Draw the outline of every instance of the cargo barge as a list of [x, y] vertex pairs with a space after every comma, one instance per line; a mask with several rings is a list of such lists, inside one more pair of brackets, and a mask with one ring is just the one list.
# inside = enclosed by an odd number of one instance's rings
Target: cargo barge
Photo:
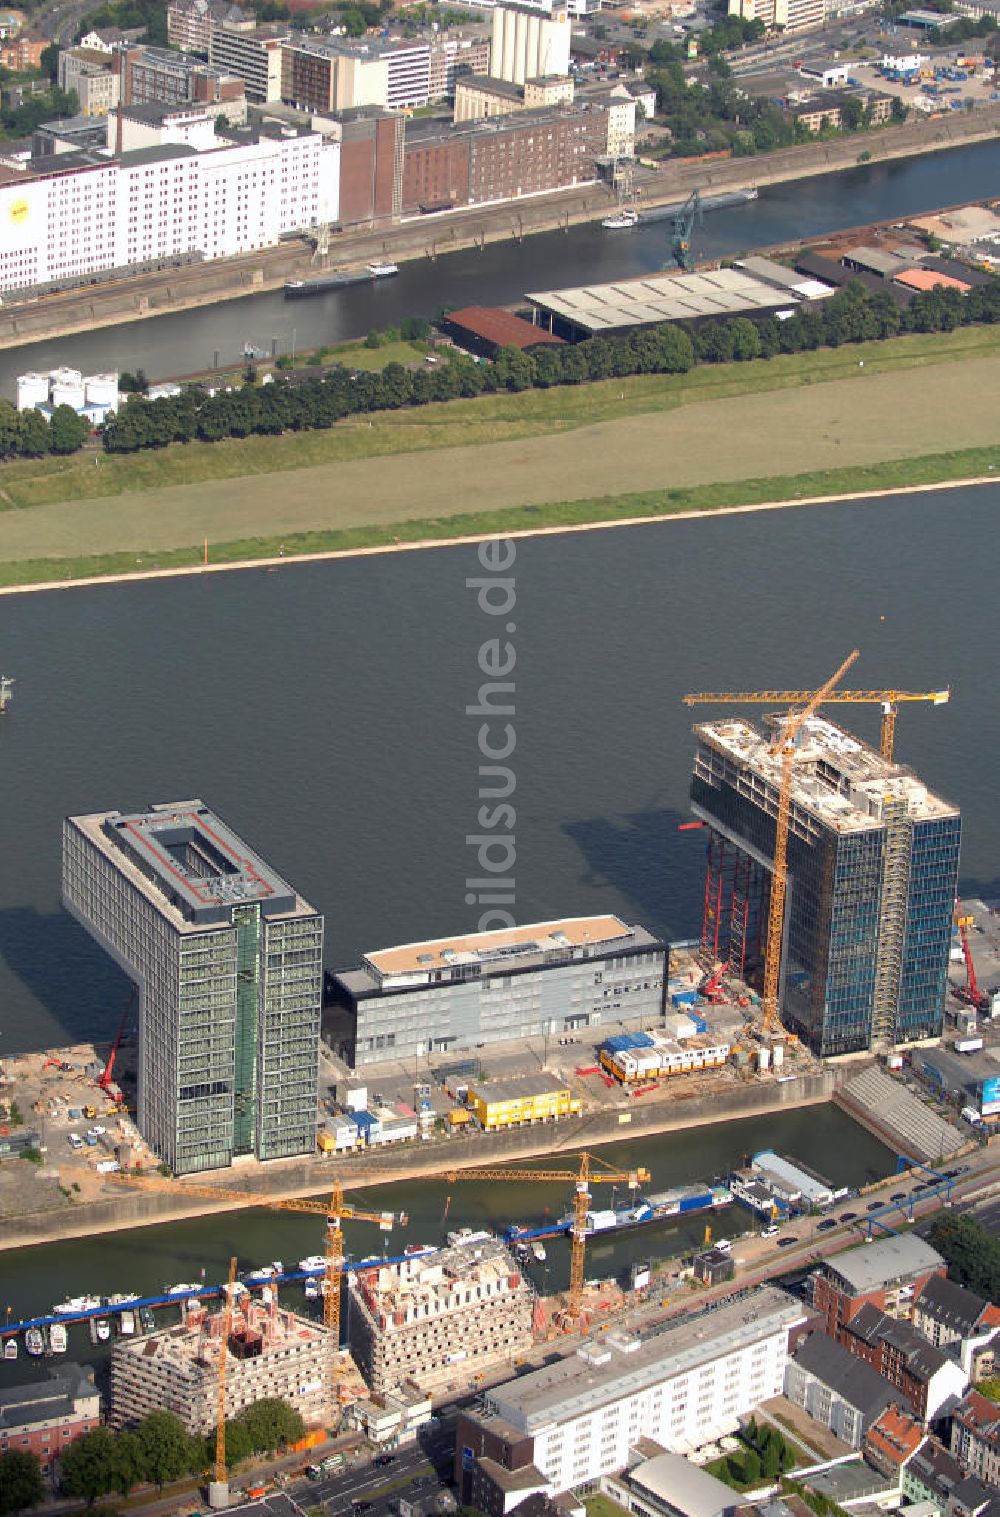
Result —
[[[734, 1195], [726, 1186], [698, 1184], [678, 1187], [647, 1197], [640, 1197], [626, 1206], [588, 1211], [586, 1236], [629, 1230], [679, 1217], [720, 1209], [733, 1203]], [[573, 1215], [567, 1214], [555, 1222], [538, 1227], [512, 1226], [505, 1229], [503, 1236], [505, 1240], [516, 1244], [572, 1231], [574, 1223]]]

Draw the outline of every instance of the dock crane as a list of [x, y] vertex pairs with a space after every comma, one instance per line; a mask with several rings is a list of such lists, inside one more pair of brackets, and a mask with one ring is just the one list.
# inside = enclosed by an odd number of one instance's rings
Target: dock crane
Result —
[[342, 1183], [336, 1180], [329, 1200], [303, 1198], [279, 1199], [241, 1189], [210, 1185], [199, 1182], [189, 1183], [162, 1176], [124, 1171], [112, 1171], [101, 1176], [105, 1180], [145, 1189], [168, 1190], [178, 1197], [188, 1195], [194, 1198], [223, 1201], [239, 1207], [258, 1207], [324, 1216], [326, 1220], [324, 1256], [324, 1325], [330, 1331], [335, 1362], [339, 1353], [340, 1337], [340, 1286], [343, 1267], [343, 1243], [342, 1222], [346, 1220], [374, 1222], [386, 1233], [396, 1224], [405, 1226], [408, 1220], [406, 1213], [370, 1212], [344, 1202]]
[[566, 1318], [575, 1323], [581, 1315], [584, 1283], [586, 1229], [591, 1197], [590, 1187], [595, 1184], [627, 1184], [632, 1191], [650, 1180], [650, 1171], [641, 1167], [627, 1171], [617, 1170], [609, 1166], [595, 1172], [591, 1165], [605, 1162], [586, 1152], [582, 1152], [577, 1172], [570, 1169], [522, 1169], [514, 1167], [492, 1167], [446, 1172], [448, 1182], [464, 1181], [559, 1182], [573, 1183], [575, 1189], [571, 1237], [571, 1266]]
[[674, 261], [678, 267], [686, 272], [692, 272], [696, 266], [692, 251], [692, 237], [695, 221], [701, 224], [703, 217], [702, 204], [699, 191], [694, 189], [684, 204], [673, 217], [671, 251]]
[[[896, 719], [899, 705], [905, 702], [931, 702], [935, 705], [947, 704], [950, 699], [950, 688], [935, 691], [917, 692], [894, 690], [832, 690], [826, 696], [821, 704], [878, 704], [882, 711], [880, 742], [880, 754], [888, 762], [892, 762]], [[684, 695], [685, 705], [706, 704], [760, 704], [792, 707], [808, 701], [812, 695], [810, 691], [780, 690], [703, 692]]]
[[209, 1505], [213, 1507], [223, 1507], [229, 1504], [228, 1474], [226, 1460], [226, 1386], [228, 1347], [232, 1329], [233, 1304], [237, 1262], [236, 1256], [231, 1256], [223, 1315], [223, 1322], [217, 1371], [216, 1437], [215, 1442], [215, 1480], [209, 1492]]
[[[804, 723], [831, 695], [840, 680], [861, 655], [855, 648], [834, 673], [817, 691], [796, 693], [806, 703], [789, 711], [781, 721], [770, 745], [771, 756], [780, 756], [780, 774], [766, 939], [760, 1032], [765, 1039], [783, 1032], [779, 1009], [781, 957], [787, 884], [787, 859], [792, 785], [798, 735]], [[691, 695], [684, 698], [686, 704], [692, 705], [703, 700], [713, 702], [721, 698], [715, 695]], [[735, 704], [739, 697], [735, 693], [732, 698]], [[753, 700], [759, 692], [748, 697]]]

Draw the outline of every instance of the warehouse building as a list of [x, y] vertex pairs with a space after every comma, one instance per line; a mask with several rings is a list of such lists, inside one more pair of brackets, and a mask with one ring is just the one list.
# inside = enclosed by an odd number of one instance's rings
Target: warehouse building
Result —
[[542, 346], [563, 346], [562, 340], [503, 308], [491, 308], [472, 306], [449, 312], [439, 322], [441, 330], [462, 348], [477, 355], [493, 359], [503, 347], [513, 346], [522, 351], [529, 351]]
[[354, 1272], [350, 1277], [348, 1338], [352, 1356], [373, 1393], [379, 1396], [411, 1380], [427, 1391], [518, 1356], [531, 1347], [534, 1293], [508, 1250], [496, 1240], [447, 1248], [374, 1269]]
[[546, 329], [573, 341], [596, 336], [621, 336], [640, 329], [665, 323], [751, 315], [767, 315], [799, 305], [799, 299], [791, 290], [781, 290], [736, 268], [681, 274], [666, 273], [608, 284], [527, 294], [526, 298], [534, 309], [536, 321]]
[[190, 1311], [182, 1325], [135, 1339], [118, 1338], [112, 1354], [110, 1425], [117, 1430], [136, 1424], [151, 1412], [165, 1410], [177, 1416], [190, 1434], [208, 1434], [216, 1425], [220, 1353], [226, 1353], [226, 1416], [230, 1419], [260, 1400], [277, 1397], [299, 1411], [306, 1424], [321, 1424], [331, 1405], [333, 1353], [327, 1328], [279, 1307], [275, 1299], [263, 1307], [244, 1293], [232, 1313], [229, 1339], [224, 1341], [225, 1313], [208, 1314], [202, 1306]]
[[947, 1049], [936, 1048], [920, 1051], [915, 1061], [919, 1072], [937, 1089], [958, 1099], [982, 1118], [996, 1120], [1000, 1115], [1000, 1063], [990, 1053], [983, 1051], [960, 1053]]
[[107, 812], [67, 818], [63, 830], [63, 900], [67, 908], [139, 988], [139, 1046], [137, 1124], [148, 1145], [178, 1174], [227, 1166], [242, 1155], [264, 1160], [312, 1153], [315, 1148], [324, 919], [255, 852], [199, 800], [155, 805], [140, 813]]
[[610, 915], [565, 919], [414, 943], [367, 954], [360, 968], [327, 975], [327, 999], [345, 1014], [344, 1053], [353, 1066], [552, 1035], [643, 1017], [649, 1026], [663, 1020], [667, 979], [667, 947], [644, 929]]
[[485, 1456], [512, 1469], [532, 1464], [556, 1491], [571, 1490], [627, 1465], [631, 1448], [642, 1438], [654, 1439], [663, 1449], [680, 1454], [733, 1431], [753, 1408], [782, 1391], [789, 1349], [803, 1332], [809, 1315], [800, 1303], [773, 1286], [764, 1286], [664, 1325], [640, 1339], [618, 1330], [580, 1348], [576, 1353], [485, 1392], [483, 1411], [460, 1413], [456, 1439], [456, 1476], [462, 1502], [467, 1501], [478, 1459]]
[[[910, 769], [889, 761], [827, 719], [813, 715], [801, 725], [793, 769], [788, 846], [788, 879], [779, 998], [783, 1018], [820, 1057], [892, 1048], [941, 1036], [962, 826], [958, 808], [928, 789]], [[740, 717], [698, 724], [691, 792], [692, 812], [709, 827], [702, 950], [742, 977], [752, 979], [762, 972], [762, 945], [767, 918], [782, 760], [770, 738]]]

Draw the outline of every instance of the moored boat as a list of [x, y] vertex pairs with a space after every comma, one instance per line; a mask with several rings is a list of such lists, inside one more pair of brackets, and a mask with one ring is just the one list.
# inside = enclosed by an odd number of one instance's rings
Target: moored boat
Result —
[[617, 212], [602, 219], [601, 226], [606, 229], [617, 230], [629, 229], [636, 226], [639, 221], [639, 213], [633, 208], [624, 207]]
[[75, 1316], [98, 1308], [102, 1305], [100, 1297], [91, 1295], [84, 1295], [67, 1299], [65, 1302], [56, 1305], [51, 1309], [54, 1315]]
[[376, 279], [388, 277], [398, 274], [398, 265], [390, 260], [370, 262], [367, 266], [368, 271], [371, 276]]
[[3, 1355], [4, 1359], [8, 1361], [16, 1360], [18, 1357], [18, 1344], [17, 1340], [13, 1335], [5, 1339]]
[[30, 1357], [39, 1357], [45, 1353], [45, 1339], [41, 1330], [37, 1328], [31, 1328], [26, 1331], [25, 1338], [26, 1351]]
[[49, 1331], [49, 1351], [53, 1354], [62, 1354], [66, 1352], [68, 1344], [68, 1337], [65, 1325], [59, 1321], [51, 1324]]

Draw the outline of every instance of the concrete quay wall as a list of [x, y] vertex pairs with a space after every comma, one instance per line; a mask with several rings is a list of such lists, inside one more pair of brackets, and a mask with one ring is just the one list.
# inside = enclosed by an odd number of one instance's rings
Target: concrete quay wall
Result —
[[[0, 308], [0, 350], [48, 338], [151, 318], [281, 288], [287, 279], [313, 277], [327, 267], [355, 269], [385, 255], [404, 262], [593, 222], [608, 213], [610, 201], [606, 188], [590, 186], [522, 201], [416, 219], [374, 231], [348, 233], [334, 238], [327, 265], [314, 264], [304, 244], [285, 245], [239, 260], [192, 266], [93, 286], [83, 292]], [[924, 120], [747, 158], [673, 161], [654, 173], [640, 174], [643, 206], [652, 207], [684, 199], [695, 188], [707, 194], [787, 182], [853, 168], [865, 152], [871, 162], [884, 162], [995, 139], [1000, 133], [1000, 108], [992, 107], [931, 121]]]
[[[247, 1190], [274, 1200], [327, 1193], [335, 1176], [346, 1189], [441, 1176], [454, 1169], [572, 1153], [580, 1149], [831, 1101], [843, 1075], [831, 1068], [817, 1075], [781, 1082], [750, 1083], [725, 1095], [669, 1099], [586, 1114], [575, 1120], [494, 1134], [458, 1134], [400, 1148], [340, 1157], [299, 1160], [218, 1172], [201, 1178], [214, 1187], [233, 1189], [234, 1202], [185, 1195], [183, 1180], [162, 1191], [131, 1191], [121, 1181], [119, 1193], [74, 1202], [58, 1210], [4, 1217], [0, 1237], [2, 1250], [214, 1214], [245, 1205], [238, 1194]], [[65, 1184], [75, 1176], [65, 1171]]]

